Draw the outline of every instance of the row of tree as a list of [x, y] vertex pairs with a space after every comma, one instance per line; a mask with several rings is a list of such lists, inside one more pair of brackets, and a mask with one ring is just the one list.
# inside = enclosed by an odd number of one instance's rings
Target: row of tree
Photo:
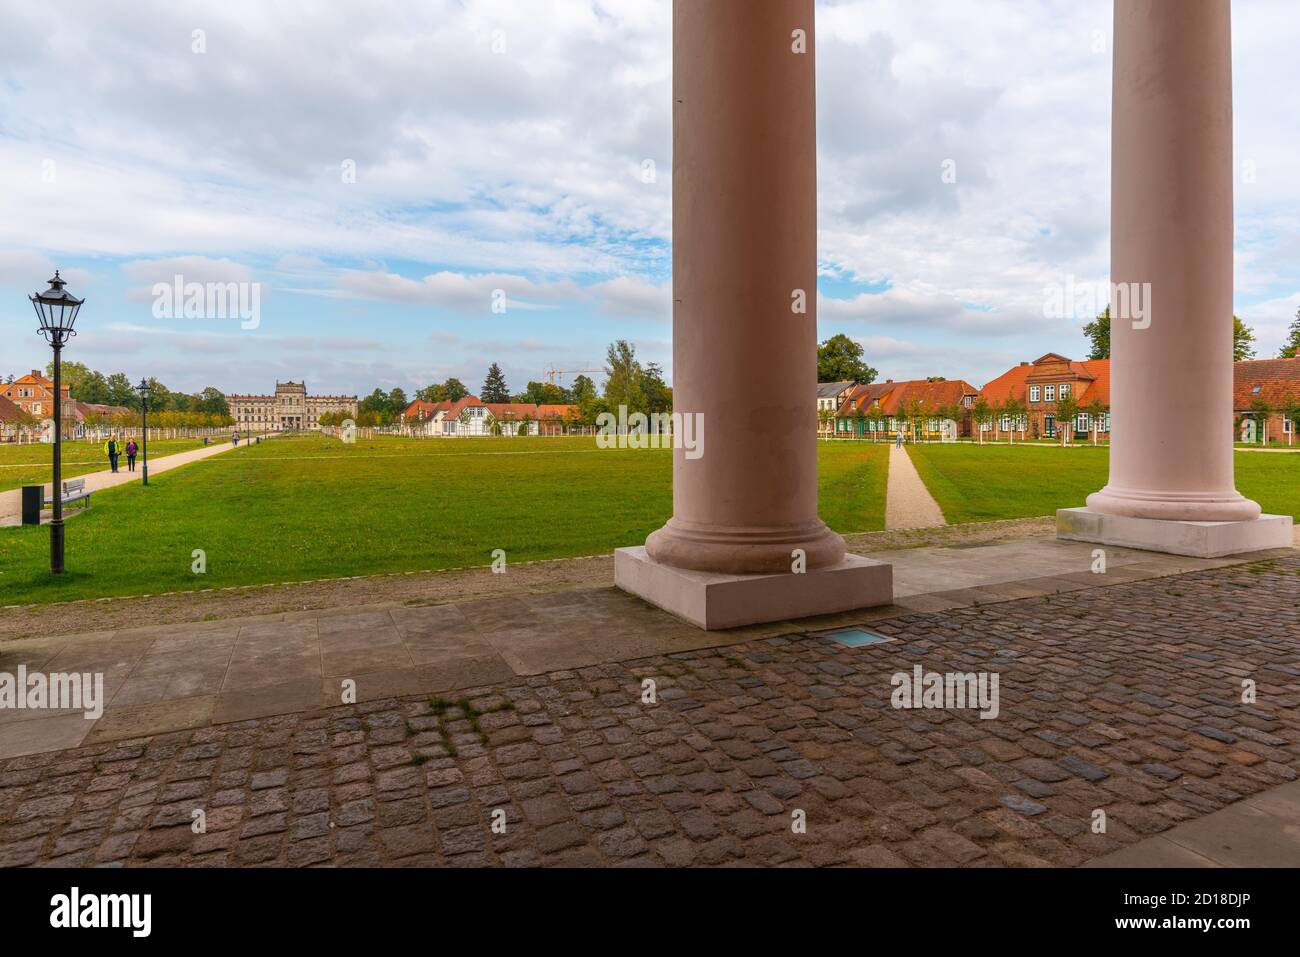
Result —
[[[61, 383], [67, 387], [71, 398], [84, 403], [135, 408], [139, 407], [140, 399], [130, 378], [122, 371], [106, 375], [79, 362], [64, 360], [61, 365]], [[151, 376], [148, 380], [153, 389], [149, 413], [171, 411], [229, 417], [230, 411], [225, 396], [216, 388], [208, 387], [195, 394], [173, 391]], [[53, 378], [53, 362], [46, 365], [45, 373], [48, 378]], [[6, 379], [10, 384], [15, 380], [11, 373]]]
[[[578, 375], [569, 387], [531, 380], [523, 391], [512, 393], [498, 362], [491, 363], [477, 397], [486, 404], [515, 403], [577, 406], [565, 418], [565, 426], [593, 426], [601, 413], [625, 406], [631, 411], [670, 412], [672, 407], [672, 391], [665, 381], [662, 366], [653, 362], [643, 363], [637, 359], [635, 346], [625, 340], [617, 340], [607, 348], [604, 386], [598, 391], [595, 382], [587, 375]], [[378, 388], [359, 402], [356, 424], [360, 426], [385, 426], [397, 422], [410, 403], [401, 387], [386, 391]], [[459, 378], [448, 378], [445, 382], [418, 389], [414, 399], [426, 402], [456, 401], [471, 393]], [[321, 424], [338, 425], [348, 416], [333, 415]]]

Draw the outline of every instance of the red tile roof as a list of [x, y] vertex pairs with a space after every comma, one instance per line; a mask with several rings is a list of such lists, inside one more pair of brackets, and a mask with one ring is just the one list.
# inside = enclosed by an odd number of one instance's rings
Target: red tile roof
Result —
[[887, 382], [856, 386], [836, 413], [838, 417], [852, 417], [860, 408], [864, 414], [870, 414], [879, 400], [879, 413], [886, 415], [895, 415], [903, 408], [919, 401], [927, 410], [961, 404], [964, 396], [978, 394], [978, 389], [963, 380], [937, 381], [910, 380], [898, 382]]
[[[1037, 380], [1048, 384], [1065, 381], [1075, 382], [1079, 385], [1074, 391], [1074, 398], [1080, 405], [1087, 405], [1095, 398], [1099, 398], [1104, 405], [1110, 406], [1110, 359], [1075, 361], [1066, 359], [1073, 377], [1060, 376]], [[1023, 363], [1012, 368], [985, 385], [979, 394], [991, 405], [1003, 404], [1008, 398], [1014, 398], [1023, 403], [1027, 402], [1028, 379], [1037, 371], [1037, 363], [1047, 359], [1059, 361], [1065, 358], [1050, 354], [1032, 363]]]
[[0, 395], [0, 421], [16, 422], [22, 417], [23, 413], [19, 407], [4, 397]]
[[1233, 403], [1235, 411], [1247, 411], [1255, 401], [1262, 400], [1276, 407], [1284, 404], [1288, 397], [1300, 398], [1300, 358], [1284, 359], [1251, 360], [1234, 363], [1234, 396]]

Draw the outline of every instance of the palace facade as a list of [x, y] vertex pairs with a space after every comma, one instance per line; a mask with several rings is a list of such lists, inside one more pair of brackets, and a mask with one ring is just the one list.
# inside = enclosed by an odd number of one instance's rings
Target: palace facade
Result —
[[290, 382], [283, 383], [277, 382], [274, 395], [228, 395], [227, 400], [236, 430], [248, 432], [291, 431], [320, 429], [320, 417], [327, 413], [342, 412], [353, 417], [357, 416], [358, 402], [357, 396], [322, 396], [308, 395], [304, 382]]

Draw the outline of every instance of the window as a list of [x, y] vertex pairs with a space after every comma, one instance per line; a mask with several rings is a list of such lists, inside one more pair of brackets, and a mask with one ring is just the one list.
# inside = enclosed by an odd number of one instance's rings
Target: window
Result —
[[1044, 401], [1048, 402], [1052, 402], [1056, 400], [1056, 386], [1052, 385], [1044, 386]]
[[1000, 420], [1000, 429], [1003, 431], [1011, 431], [1011, 416], [1003, 416]]
[[1110, 413], [1108, 412], [1104, 414], [1103, 428], [1102, 431], [1109, 433], [1111, 428], [1110, 423]]
[[973, 404], [975, 397], [968, 395], [963, 398], [963, 404], [965, 408], [971, 408]]
[[1282, 421], [1283, 429], [1283, 434], [1291, 434], [1293, 427], [1293, 422], [1290, 418], [1284, 417]]
[[1077, 416], [1075, 428], [1077, 432], [1086, 432], [1090, 431], [1090, 418], [1087, 413], [1082, 413]]
[[1030, 401], [1035, 403], [1041, 401], [1041, 388], [1037, 386], [1031, 386], [1029, 391], [1030, 397]]
[[1059, 386], [1059, 395], [1061, 399], [1068, 398], [1071, 392], [1071, 386], [1068, 382]]

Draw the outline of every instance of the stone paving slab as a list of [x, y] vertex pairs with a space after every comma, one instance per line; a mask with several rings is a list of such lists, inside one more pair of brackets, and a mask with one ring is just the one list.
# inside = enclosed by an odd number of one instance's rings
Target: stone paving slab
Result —
[[[1278, 802], [1278, 786], [1300, 780], [1300, 558], [1288, 557], [1074, 592], [879, 619], [870, 625], [890, 642], [849, 648], [805, 631], [749, 636], [736, 644], [503, 678], [449, 694], [409, 695], [84, 744], [70, 750], [0, 759], [0, 865], [635, 865], [1074, 866], [1163, 834], [1167, 859], [1186, 859], [1202, 826], [1205, 853], [1223, 854], [1224, 835], [1209, 816], [1250, 798], [1276, 829], [1292, 826]], [[933, 672], [996, 672], [1001, 680], [999, 716], [985, 721], [971, 708], [892, 708], [893, 677], [919, 666]], [[479, 624], [506, 625], [519, 611], [472, 610]], [[1253, 837], [1233, 853], [1275, 854], [1280, 842]], [[1107, 811], [1106, 834], [1090, 829], [1096, 809]], [[1241, 701], [1243, 679], [1256, 682], [1257, 700]], [[205, 812], [205, 832], [191, 830], [194, 810]], [[607, 594], [597, 600], [613, 615], [619, 607]]]
[[1166, 833], [1089, 862], [1090, 867], [1289, 867], [1300, 867], [1300, 781], [1278, 787], [1191, 822], [1179, 825]]
[[315, 709], [341, 703], [348, 688], [357, 702], [403, 694], [440, 693], [557, 670], [742, 643], [759, 637], [867, 623], [911, 611], [935, 612], [1079, 590], [1233, 564], [1243, 559], [1208, 560], [1158, 555], [1129, 549], [1108, 549], [1105, 574], [1093, 574], [1093, 546], [1047, 539], [954, 548], [917, 548], [875, 553], [895, 565], [895, 605], [719, 632], [705, 632], [612, 587], [519, 595], [432, 606], [405, 606], [394, 603], [321, 611], [290, 612], [213, 622], [154, 626], [55, 638], [27, 639], [0, 644], [0, 672], [14, 672], [19, 665], [48, 672], [103, 672], [109, 701], [102, 717], [79, 739], [62, 714], [43, 712], [36, 719], [60, 723], [5, 731], [6, 722], [31, 719], [32, 712], [0, 711], [0, 758], [149, 734]]

